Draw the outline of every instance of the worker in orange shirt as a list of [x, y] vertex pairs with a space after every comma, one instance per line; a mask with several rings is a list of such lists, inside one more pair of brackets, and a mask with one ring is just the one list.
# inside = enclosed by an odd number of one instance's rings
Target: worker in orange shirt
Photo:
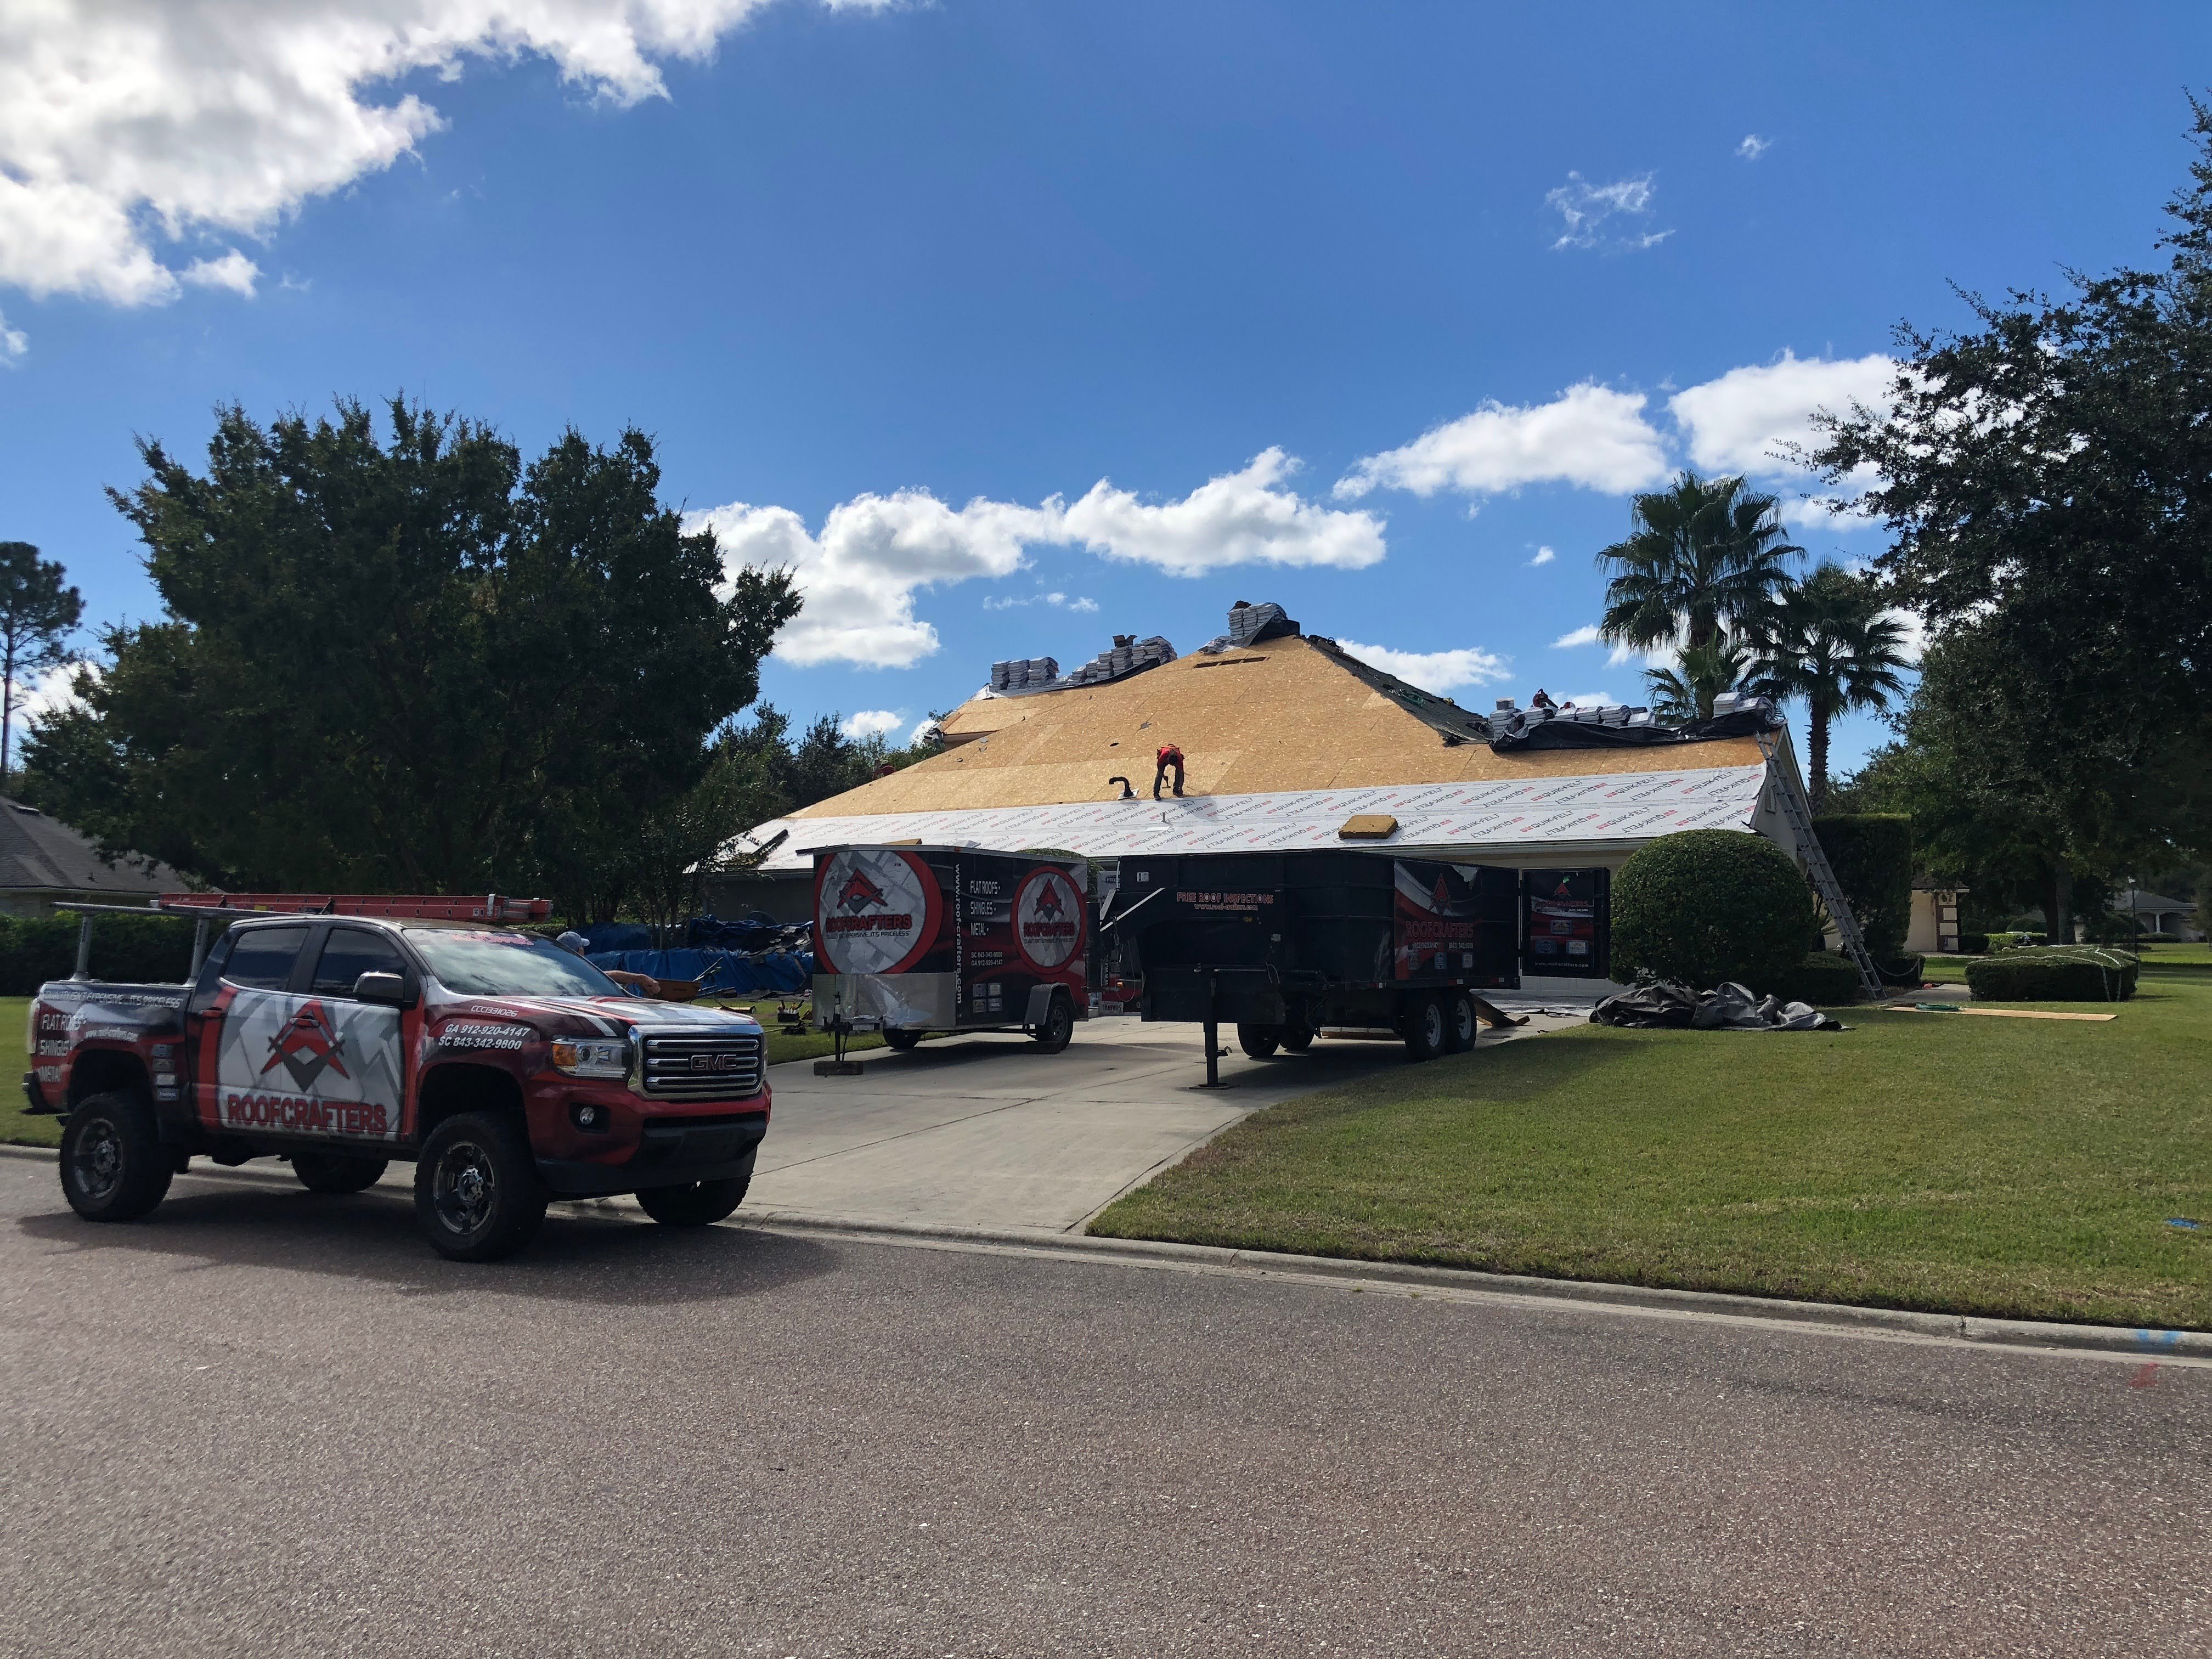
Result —
[[1156, 775], [1153, 787], [1153, 796], [1156, 800], [1161, 799], [1161, 787], [1171, 769], [1173, 774], [1173, 794], [1178, 798], [1183, 796], [1184, 769], [1184, 757], [1179, 747], [1170, 743], [1162, 745], [1157, 751]]

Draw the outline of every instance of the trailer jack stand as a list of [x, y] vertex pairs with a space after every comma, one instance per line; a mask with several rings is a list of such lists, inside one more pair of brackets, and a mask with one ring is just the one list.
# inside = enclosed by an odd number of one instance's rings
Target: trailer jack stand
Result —
[[1213, 1013], [1210, 1000], [1208, 1013], [1202, 1028], [1206, 1071], [1206, 1082], [1196, 1087], [1218, 1089], [1231, 1086], [1220, 1080], [1218, 1061], [1227, 1052], [1219, 1044], [1218, 1023]]
[[813, 1067], [814, 1074], [819, 1077], [860, 1076], [865, 1074], [864, 1063], [847, 1058], [847, 1040], [853, 1028], [840, 1008], [833, 1016], [830, 1027], [833, 1038], [833, 1058], [815, 1060]]

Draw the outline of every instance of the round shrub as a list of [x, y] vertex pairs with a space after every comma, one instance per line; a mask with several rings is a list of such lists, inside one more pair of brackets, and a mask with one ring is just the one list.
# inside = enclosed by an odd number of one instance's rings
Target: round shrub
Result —
[[1612, 960], [1635, 977], [1662, 979], [1700, 991], [1732, 980], [1764, 994], [1770, 984], [1805, 962], [1807, 940], [1816, 923], [1810, 890], [1792, 860], [1774, 843], [1754, 833], [1695, 830], [1660, 837], [1633, 854], [1616, 874], [1612, 885]]

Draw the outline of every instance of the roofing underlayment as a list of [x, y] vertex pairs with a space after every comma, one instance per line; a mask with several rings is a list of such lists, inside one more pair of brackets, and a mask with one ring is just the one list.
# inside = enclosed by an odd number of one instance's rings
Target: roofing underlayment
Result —
[[[1391, 848], [1442, 849], [1486, 847], [1530, 856], [1554, 845], [1611, 844], [1622, 856], [1649, 838], [1685, 828], [1757, 828], [1766, 763], [1753, 736], [1717, 734], [1729, 725], [1638, 732], [1559, 732], [1572, 747], [1529, 744], [1521, 732], [1492, 747], [1493, 722], [1359, 661], [1330, 641], [1301, 636], [1285, 618], [1247, 645], [1217, 641], [1199, 653], [1135, 668], [1113, 681], [1010, 696], [977, 696], [943, 722], [945, 751], [749, 832], [736, 849], [757, 848], [782, 836], [761, 869], [779, 875], [805, 869], [814, 847], [911, 840], [1006, 848], [1054, 848], [1101, 857], [1149, 851], [1283, 848], [1339, 845], [1347, 818], [1361, 815], [1395, 817]], [[1155, 750], [1174, 743], [1186, 757], [1183, 799], [1152, 800]], [[1128, 779], [1138, 799], [1124, 799], [1116, 777]]]

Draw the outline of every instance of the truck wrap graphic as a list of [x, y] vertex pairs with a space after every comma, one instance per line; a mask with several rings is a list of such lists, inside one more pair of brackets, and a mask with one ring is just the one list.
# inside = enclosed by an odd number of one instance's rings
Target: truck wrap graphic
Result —
[[399, 1136], [403, 1061], [399, 1012], [387, 1007], [250, 991], [233, 997], [221, 1026], [216, 1063], [215, 1118], [218, 1127], [390, 1141]]

